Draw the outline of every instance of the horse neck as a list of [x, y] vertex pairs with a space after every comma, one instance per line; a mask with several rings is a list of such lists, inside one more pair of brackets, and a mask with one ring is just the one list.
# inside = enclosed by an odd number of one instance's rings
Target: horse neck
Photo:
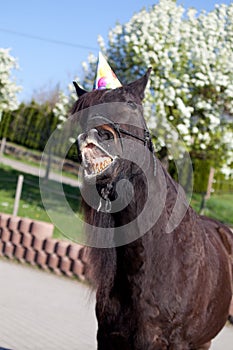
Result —
[[[98, 213], [93, 209], [86, 207], [86, 220], [91, 224], [97, 224], [101, 227], [110, 228], [114, 228], [116, 238], [117, 236], [117, 227], [123, 227], [122, 236], [136, 233], [137, 239], [132, 239], [131, 243], [126, 244], [122, 241], [117, 247], [107, 248], [90, 248], [90, 260], [92, 271], [92, 277], [97, 287], [100, 286], [105, 286], [106, 290], [110, 290], [114, 283], [115, 278], [120, 275], [125, 276], [136, 276], [142, 272], [145, 266], [145, 262], [148, 261], [147, 269], [151, 261], [155, 262], [160, 260], [163, 255], [167, 255], [172, 246], [173, 238], [173, 234], [166, 234], [166, 226], [170, 215], [177, 199], [177, 185], [164, 169], [158, 160], [157, 163], [156, 175], [155, 176], [153, 166], [148, 169], [147, 175], [139, 174], [131, 179], [134, 191], [134, 196], [129, 204], [121, 212], [117, 213], [109, 214], [101, 212]], [[160, 204], [164, 201], [160, 214], [156, 222], [151, 221], [150, 229], [146, 230], [145, 235], [140, 235], [140, 225], [137, 219], [143, 208], [148, 198], [148, 189], [145, 185], [146, 181], [151, 181], [149, 204], [148, 206], [149, 210], [145, 212], [145, 217], [142, 221], [143, 224], [151, 220], [151, 212], [155, 211]], [[134, 226], [129, 230], [128, 223], [134, 221]]]
[[[121, 213], [117, 217], [117, 224], [120, 226], [125, 224], [125, 236], [130, 235], [132, 231], [138, 239], [129, 244], [117, 248], [117, 265], [120, 261], [119, 257], [124, 256], [124, 269], [130, 273], [139, 273], [144, 262], [148, 262], [147, 266], [150, 268], [150, 261], [157, 265], [156, 261], [160, 264], [161, 259], [171, 253], [174, 242], [174, 238], [176, 234], [168, 233], [168, 225], [173, 214], [174, 207], [178, 208], [185, 219], [191, 218], [193, 213], [186, 200], [185, 193], [181, 191], [178, 199], [178, 194], [180, 189], [178, 184], [174, 181], [161, 164], [157, 159], [156, 164], [156, 173], [154, 173], [154, 168], [150, 167], [147, 172], [146, 179], [144, 175], [137, 176], [133, 180], [134, 190], [135, 188], [134, 197], [129, 206]], [[126, 224], [136, 217], [134, 226], [129, 231], [129, 226]], [[146, 209], [142, 217], [139, 216], [145, 205]], [[178, 235], [186, 235], [187, 233], [183, 231]], [[150, 184], [145, 186], [146, 181]], [[177, 200], [180, 204], [177, 206]], [[138, 235], [135, 233], [138, 229]]]

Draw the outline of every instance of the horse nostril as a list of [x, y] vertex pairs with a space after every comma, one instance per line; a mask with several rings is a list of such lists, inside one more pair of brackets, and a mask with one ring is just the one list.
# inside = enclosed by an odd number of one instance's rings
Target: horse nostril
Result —
[[90, 139], [98, 140], [98, 133], [97, 129], [94, 128], [88, 131], [88, 137], [92, 138]]
[[85, 138], [86, 138], [86, 134], [84, 133], [83, 133], [79, 135], [77, 139], [77, 144], [79, 144], [79, 145], [84, 142]]

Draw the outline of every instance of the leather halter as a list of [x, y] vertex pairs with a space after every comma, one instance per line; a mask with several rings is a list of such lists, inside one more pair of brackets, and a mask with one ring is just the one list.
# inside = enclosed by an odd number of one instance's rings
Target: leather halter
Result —
[[93, 118], [103, 119], [101, 120], [105, 121], [108, 124], [112, 126], [113, 129], [117, 134], [121, 143], [122, 149], [123, 147], [123, 146], [121, 138], [122, 138], [121, 134], [123, 134], [134, 138], [143, 142], [145, 147], [147, 144], [149, 149], [152, 153], [153, 151], [153, 145], [151, 141], [150, 134], [148, 129], [144, 129], [144, 137], [141, 137], [122, 128], [120, 126], [118, 123], [114, 122], [104, 116], [98, 115]]
[[[151, 139], [150, 134], [148, 129], [144, 129], [144, 137], [141, 137], [122, 128], [121, 128], [119, 124], [112, 121], [106, 117], [99, 115], [97, 115], [92, 117], [97, 118], [104, 120], [103, 121], [110, 125], [117, 134], [119, 138], [121, 145], [121, 146], [123, 150], [123, 146], [121, 134], [125, 134], [126, 135], [134, 138], [144, 143], [144, 146], [148, 145], [148, 148], [152, 154], [153, 158], [154, 168], [154, 177], [156, 174], [156, 159], [154, 153], [154, 149], [153, 144]], [[81, 159], [81, 156], [78, 143], [78, 140], [76, 140], [76, 143], [78, 151], [78, 158]]]

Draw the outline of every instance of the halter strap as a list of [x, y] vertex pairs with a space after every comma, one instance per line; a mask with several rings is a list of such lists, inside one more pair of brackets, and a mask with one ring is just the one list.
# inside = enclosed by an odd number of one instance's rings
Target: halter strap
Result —
[[123, 147], [121, 139], [121, 134], [124, 134], [130, 136], [143, 142], [145, 147], [148, 144], [148, 146], [151, 151], [152, 151], [151, 146], [149, 143], [150, 139], [150, 134], [148, 129], [144, 129], [144, 136], [143, 138], [122, 128], [121, 128], [119, 124], [114, 122], [107, 118], [103, 116], [99, 116], [99, 115], [95, 117], [97, 117], [104, 120], [113, 127], [113, 128], [117, 133], [121, 143], [122, 149]]
[[[97, 115], [93, 117], [97, 117], [105, 121], [106, 121], [106, 123], [110, 124], [116, 132], [119, 138], [121, 145], [121, 146], [123, 150], [123, 146], [121, 134], [124, 134], [130, 136], [143, 142], [145, 147], [147, 145], [153, 156], [154, 170], [154, 177], [156, 174], [156, 158], [154, 154], [154, 149], [153, 144], [151, 139], [150, 134], [148, 129], [144, 129], [144, 138], [140, 137], [139, 136], [124, 129], [120, 127], [120, 125], [103, 116]], [[78, 140], [76, 140], [78, 151], [79, 149], [78, 144]], [[81, 157], [81, 154], [79, 154], [77, 155]]]

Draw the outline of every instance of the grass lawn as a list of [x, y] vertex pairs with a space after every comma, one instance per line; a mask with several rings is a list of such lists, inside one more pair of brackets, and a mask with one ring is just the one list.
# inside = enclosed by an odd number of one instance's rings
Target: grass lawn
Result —
[[206, 209], [205, 210], [205, 215], [215, 218], [223, 222], [228, 223], [232, 228], [233, 226], [233, 193], [229, 194], [225, 193], [225, 194], [218, 195], [214, 195], [208, 200]]
[[[1, 164], [0, 167], [0, 212], [11, 214], [13, 213], [14, 199], [18, 176], [22, 173], [24, 176], [24, 180], [21, 199], [19, 208], [18, 212], [18, 216], [22, 217], [26, 217], [37, 220], [42, 221], [50, 222], [50, 219], [47, 214], [44, 208], [41, 198], [39, 184], [39, 177], [31, 175], [20, 172], [9, 167]], [[67, 185], [63, 185], [64, 192], [66, 196], [66, 198], [74, 212], [78, 212], [80, 207], [80, 193], [78, 188], [71, 186]], [[63, 234], [55, 226], [54, 233], [54, 237], [61, 238], [65, 238]], [[59, 215], [63, 216], [62, 215], [63, 211], [62, 207], [59, 208], [59, 203], [53, 203], [59, 211]], [[48, 186], [52, 191], [56, 183], [53, 181], [49, 181]], [[77, 234], [81, 234], [81, 227], [77, 227]]]
[[[50, 222], [50, 219], [45, 210], [41, 198], [39, 184], [39, 177], [27, 174], [24, 174], [24, 181], [22, 194], [18, 214], [18, 216], [31, 218], [36, 220]], [[0, 212], [12, 214], [16, 187], [18, 176], [22, 173], [9, 167], [0, 164]], [[233, 193], [229, 194], [214, 194], [206, 203], [205, 215], [215, 218], [232, 226], [233, 228]], [[64, 192], [66, 196], [66, 199], [75, 213], [79, 213], [81, 196], [78, 188], [67, 185], [63, 185]], [[55, 201], [53, 196], [51, 196], [51, 203], [56, 209], [62, 221], [66, 219], [64, 209], [60, 201]], [[200, 211], [201, 195], [197, 194], [193, 194], [191, 204], [196, 211]], [[82, 224], [75, 226], [75, 237], [79, 237], [82, 233]], [[65, 237], [55, 226], [54, 233], [54, 237], [65, 239]], [[56, 187], [56, 183], [53, 181], [49, 181], [49, 188], [52, 192]], [[48, 192], [48, 198], [50, 198]]]
[[[233, 193], [224, 193], [220, 194], [212, 194], [211, 198], [206, 202], [206, 206], [204, 210], [204, 215], [214, 218], [233, 227]], [[192, 197], [191, 204], [192, 207], [198, 212], [199, 212], [202, 198], [200, 194], [198, 194], [194, 193]]]

